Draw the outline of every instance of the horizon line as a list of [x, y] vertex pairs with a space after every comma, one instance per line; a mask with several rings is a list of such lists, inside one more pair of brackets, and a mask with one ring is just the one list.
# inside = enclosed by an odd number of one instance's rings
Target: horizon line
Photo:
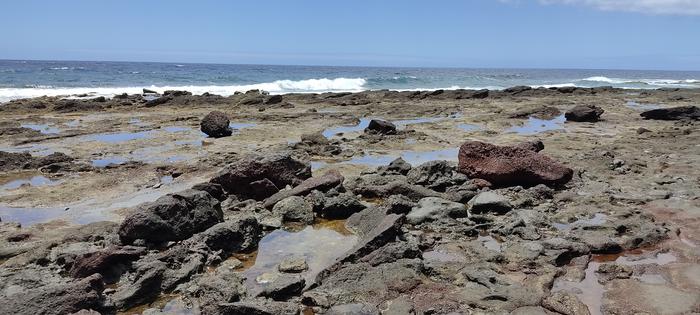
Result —
[[10, 61], [55, 62], [94, 62], [117, 63], [146, 63], [169, 64], [209, 65], [246, 66], [270, 66], [293, 67], [326, 67], [349, 68], [366, 68], [425, 69], [457, 69], [486, 70], [590, 70], [594, 71], [601, 70], [626, 71], [673, 72], [700, 72], [700, 69], [696, 70], [680, 70], [658, 69], [638, 69], [616, 68], [598, 68], [556, 67], [548, 68], [526, 67], [478, 67], [456, 66], [372, 66], [350, 65], [333, 65], [311, 64], [302, 64], [250, 63], [232, 63], [210, 62], [189, 62], [167, 61], [140, 61], [118, 60], [85, 60], [63, 59], [28, 59], [0, 58], [0, 61]]

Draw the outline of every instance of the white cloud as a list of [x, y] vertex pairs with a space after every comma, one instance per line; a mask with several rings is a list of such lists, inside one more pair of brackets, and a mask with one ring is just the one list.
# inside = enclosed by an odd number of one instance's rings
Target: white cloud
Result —
[[582, 5], [593, 7], [601, 10], [612, 11], [622, 11], [637, 12], [649, 14], [691, 15], [700, 15], [700, 0], [538, 0], [543, 4], [559, 4]]

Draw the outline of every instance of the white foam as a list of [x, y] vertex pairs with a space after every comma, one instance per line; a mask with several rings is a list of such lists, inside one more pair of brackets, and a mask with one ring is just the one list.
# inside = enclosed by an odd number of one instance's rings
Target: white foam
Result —
[[367, 80], [360, 78], [342, 78], [330, 79], [324, 78], [293, 81], [294, 80], [281, 80], [265, 83], [242, 85], [214, 86], [216, 85], [202, 86], [195, 85], [183, 86], [153, 86], [131, 87], [96, 87], [56, 88], [39, 86], [27, 88], [0, 88], [0, 103], [15, 99], [39, 97], [44, 96], [64, 96], [69, 97], [84, 94], [92, 96], [100, 96], [111, 97], [117, 94], [125, 93], [132, 94], [140, 94], [144, 88], [161, 93], [166, 90], [185, 90], [197, 95], [207, 92], [213, 94], [228, 96], [238, 92], [243, 92], [255, 89], [263, 90], [273, 94], [298, 93], [348, 92], [359, 92], [365, 90], [364, 85]]

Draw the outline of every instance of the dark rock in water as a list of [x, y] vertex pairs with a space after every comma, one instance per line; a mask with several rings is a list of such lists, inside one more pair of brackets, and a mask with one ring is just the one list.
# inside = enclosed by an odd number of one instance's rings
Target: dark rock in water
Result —
[[561, 93], [567, 94], [572, 93], [577, 89], [577, 87], [571, 86], [565, 86], [561, 87], [558, 87], [555, 89]]
[[225, 113], [218, 111], [212, 111], [203, 118], [201, 122], [200, 127], [201, 131], [211, 137], [216, 138], [229, 136], [232, 134], [232, 130], [230, 126], [229, 127], [230, 122], [228, 117]]
[[308, 270], [308, 265], [306, 259], [303, 257], [296, 257], [292, 256], [284, 259], [278, 266], [278, 271], [285, 273], [300, 273]]
[[300, 184], [305, 180], [311, 177], [311, 167], [309, 163], [298, 160], [287, 153], [277, 153], [264, 156], [250, 155], [244, 157], [227, 166], [214, 177], [209, 182], [220, 184], [228, 193], [244, 198], [253, 198], [254, 195], [258, 201], [268, 196], [260, 196], [259, 192], [253, 190], [250, 186], [251, 182], [267, 179], [277, 187], [296, 186]]
[[277, 104], [282, 102], [283, 100], [283, 96], [281, 95], [273, 95], [269, 97], [263, 102], [267, 105]]
[[176, 97], [183, 96], [192, 95], [192, 93], [188, 91], [180, 90], [167, 90], [163, 92], [164, 97], [165, 96], [171, 96]]
[[470, 177], [483, 179], [495, 185], [504, 186], [515, 186], [519, 185], [532, 186], [539, 184], [552, 185], [559, 185], [567, 182], [573, 177], [573, 170], [562, 165], [545, 155], [522, 148], [510, 146], [497, 146], [492, 144], [476, 141], [468, 141], [461, 146], [459, 152], [459, 171]]
[[145, 89], [143, 89], [143, 94], [158, 94], [158, 92], [148, 89], [143, 88]]
[[100, 276], [96, 274], [80, 280], [64, 283], [40, 287], [34, 289], [26, 290], [5, 297], [0, 305], [0, 314], [19, 314], [25, 315], [45, 314], [49, 315], [54, 314], [58, 315], [69, 314], [85, 309], [102, 309], [104, 301], [102, 294], [104, 289], [104, 285]]
[[685, 119], [692, 120], [696, 120], [700, 119], [700, 108], [696, 106], [680, 106], [682, 107], [665, 108], [659, 109], [655, 109], [643, 112], [640, 114], [644, 119], [663, 120], [681, 120]]
[[97, 273], [101, 274], [106, 279], [114, 279], [118, 277], [125, 266], [145, 253], [145, 248], [139, 247], [126, 246], [124, 247], [110, 247], [100, 251], [92, 252], [79, 256], [69, 270], [69, 274], [74, 277], [82, 278]]
[[359, 211], [363, 210], [365, 207], [357, 197], [350, 193], [344, 193], [333, 197], [328, 198], [324, 201], [323, 206], [319, 213], [323, 218], [332, 219], [344, 219]]
[[303, 277], [296, 275], [281, 274], [272, 281], [263, 285], [262, 291], [257, 294], [258, 297], [266, 297], [278, 301], [284, 301], [294, 296], [300, 295], [305, 286], [305, 280]]
[[600, 117], [605, 111], [601, 108], [596, 106], [590, 105], [577, 105], [565, 113], [565, 117], [568, 121], [585, 122], [593, 122], [598, 121]]
[[121, 224], [118, 233], [123, 243], [130, 244], [139, 238], [155, 244], [168, 241], [183, 240], [222, 221], [223, 217], [219, 202], [207, 192], [196, 190], [186, 190], [181, 192], [161, 197], [154, 202], [140, 205], [135, 211], [128, 215]]
[[104, 96], [101, 96], [91, 99], [95, 102], [106, 102], [107, 100]]
[[527, 141], [516, 144], [515, 146], [521, 148], [529, 150], [536, 152], [540, 152], [540, 151], [544, 150], [544, 145], [542, 141], [538, 140], [533, 140], [535, 141]]
[[386, 166], [381, 166], [377, 168], [377, 173], [381, 175], [406, 175], [412, 168], [411, 164], [407, 163], [403, 158], [399, 157]]
[[277, 302], [265, 299], [258, 299], [256, 300], [248, 300], [240, 302], [228, 303], [220, 303], [217, 307], [215, 312], [209, 314], [234, 315], [300, 315], [297, 303], [285, 302]]
[[153, 107], [164, 104], [172, 100], [174, 98], [171, 96], [163, 96], [150, 100], [145, 103], [145, 107]]
[[487, 89], [482, 89], [480, 90], [474, 91], [471, 96], [471, 98], [476, 99], [483, 99], [489, 96], [489, 90]]
[[300, 184], [291, 189], [281, 191], [271, 196], [265, 200], [264, 205], [267, 209], [271, 207], [281, 200], [291, 196], [302, 196], [307, 194], [314, 190], [322, 191], [326, 191], [336, 187], [342, 184], [345, 178], [336, 170], [330, 170], [320, 176], [309, 178]]
[[369, 123], [368, 127], [365, 130], [366, 133], [374, 133], [387, 135], [396, 134], [396, 126], [392, 123], [387, 121], [372, 119]]
[[117, 94], [112, 97], [115, 99], [119, 99], [121, 100], [128, 99], [129, 95], [127, 93], [123, 93], [121, 94]]

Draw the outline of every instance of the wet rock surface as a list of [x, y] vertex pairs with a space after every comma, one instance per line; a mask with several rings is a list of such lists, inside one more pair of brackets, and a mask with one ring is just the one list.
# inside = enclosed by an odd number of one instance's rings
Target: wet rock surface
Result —
[[[226, 97], [169, 91], [161, 95], [125, 95], [92, 101], [46, 98], [2, 104], [3, 119], [61, 126], [61, 133], [0, 132], [0, 161], [0, 299], [0, 313], [17, 314], [407, 314], [687, 314], [698, 310], [700, 227], [697, 212], [697, 127], [695, 119], [672, 108], [700, 101], [700, 91], [623, 91], [608, 89], [517, 87], [502, 91], [380, 91], [272, 96], [258, 90]], [[557, 117], [576, 104], [595, 104], [606, 112], [596, 124], [561, 124], [560, 128], [532, 134], [511, 133], [506, 130], [535, 115]], [[199, 118], [214, 110], [236, 113], [238, 132], [222, 139], [209, 139], [198, 132]], [[328, 137], [315, 131], [370, 121], [361, 117], [379, 117], [398, 126], [395, 133], [356, 130]], [[658, 116], [679, 121], [643, 119], [638, 110], [619, 104], [632, 96], [645, 104], [658, 104], [669, 113]], [[50, 186], [13, 183], [43, 174], [60, 183]], [[119, 156], [127, 161], [107, 167], [78, 168], [93, 161]], [[118, 141], [103, 143], [91, 134], [117, 134]], [[484, 127], [467, 133], [456, 126], [465, 123]], [[163, 161], [138, 160], [140, 154]], [[18, 128], [16, 121], [0, 127]], [[149, 108], [163, 96], [168, 100]]]

